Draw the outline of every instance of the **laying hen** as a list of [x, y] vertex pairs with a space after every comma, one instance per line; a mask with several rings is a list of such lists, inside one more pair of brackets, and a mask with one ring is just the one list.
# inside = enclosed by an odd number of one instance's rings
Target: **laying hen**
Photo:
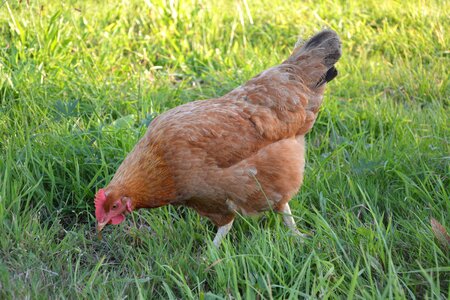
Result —
[[219, 227], [214, 243], [217, 247], [231, 227], [236, 214], [251, 215], [272, 209], [283, 214], [284, 224], [301, 236], [294, 223], [288, 203], [302, 185], [305, 161], [305, 135], [313, 126], [321, 104], [326, 83], [338, 75], [334, 65], [341, 56], [340, 38], [333, 30], [323, 30], [301, 46], [297, 46], [286, 61], [261, 73], [244, 84], [220, 98], [188, 103], [167, 111], [156, 118], [150, 125], [147, 132], [120, 166], [108, 186], [98, 191], [95, 200], [95, 211], [99, 232], [108, 224], [119, 224], [124, 220], [126, 214], [141, 208], [154, 208], [166, 205], [184, 205], [192, 208]]

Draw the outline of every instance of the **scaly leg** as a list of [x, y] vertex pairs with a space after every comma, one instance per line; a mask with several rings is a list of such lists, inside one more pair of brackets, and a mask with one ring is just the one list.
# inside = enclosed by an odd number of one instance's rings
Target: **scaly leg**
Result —
[[285, 224], [292, 232], [300, 237], [306, 237], [306, 235], [301, 233], [297, 228], [291, 212], [290, 207], [288, 203], [286, 203], [282, 208], [280, 211], [283, 215], [283, 220]]
[[214, 244], [218, 249], [220, 245], [223, 238], [224, 238], [231, 228], [233, 223], [234, 219], [229, 222], [229, 223], [224, 225], [220, 227], [219, 228], [215, 237], [213, 241]]

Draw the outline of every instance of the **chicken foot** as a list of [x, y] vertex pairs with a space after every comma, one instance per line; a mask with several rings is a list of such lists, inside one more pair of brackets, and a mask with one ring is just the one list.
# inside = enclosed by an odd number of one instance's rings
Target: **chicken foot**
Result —
[[298, 230], [291, 212], [290, 206], [287, 202], [279, 211], [283, 214], [283, 220], [286, 226], [296, 235], [302, 238], [306, 237], [306, 235], [301, 233], [299, 230]]
[[219, 227], [216, 235], [213, 241], [214, 244], [218, 249], [220, 245], [222, 240], [227, 234], [231, 228], [233, 223], [234, 219], [229, 222], [229, 223]]

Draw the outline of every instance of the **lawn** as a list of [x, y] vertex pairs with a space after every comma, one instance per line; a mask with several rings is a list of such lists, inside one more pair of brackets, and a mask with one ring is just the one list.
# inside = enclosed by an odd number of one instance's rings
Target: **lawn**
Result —
[[[449, 85], [450, 51], [448, 1], [262, 1], [136, 1], [0, 1], [0, 299], [94, 298], [229, 299], [281, 299], [318, 298], [381, 299], [385, 298], [448, 299], [450, 292], [450, 245], [438, 239], [431, 228], [430, 217], [450, 230], [450, 132]], [[96, 238], [93, 200], [96, 190], [105, 185], [154, 117], [184, 102], [220, 96], [269, 67], [286, 59], [300, 35], [305, 39], [326, 26], [335, 30], [342, 37], [343, 55], [337, 66], [340, 75], [328, 85], [324, 103], [313, 131], [307, 136], [307, 165], [304, 185], [291, 203], [298, 227], [312, 235], [302, 243], [288, 232], [277, 214], [270, 212], [260, 217], [239, 217], [219, 250], [211, 244], [216, 230], [210, 222], [189, 209], [170, 207], [134, 212], [123, 225], [105, 228], [102, 241]]]

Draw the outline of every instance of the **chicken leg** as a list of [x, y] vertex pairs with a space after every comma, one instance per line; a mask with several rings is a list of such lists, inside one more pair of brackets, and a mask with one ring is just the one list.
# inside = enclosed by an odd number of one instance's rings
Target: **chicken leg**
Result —
[[280, 210], [280, 211], [283, 215], [283, 220], [285, 224], [293, 233], [301, 238], [307, 237], [306, 236], [306, 235], [301, 233], [297, 228], [291, 212], [290, 207], [288, 203], [286, 203]]
[[229, 222], [229, 223], [222, 226], [220, 226], [214, 239], [213, 242], [216, 247], [219, 248], [220, 245], [223, 238], [224, 238], [231, 228], [233, 223], [234, 219]]

